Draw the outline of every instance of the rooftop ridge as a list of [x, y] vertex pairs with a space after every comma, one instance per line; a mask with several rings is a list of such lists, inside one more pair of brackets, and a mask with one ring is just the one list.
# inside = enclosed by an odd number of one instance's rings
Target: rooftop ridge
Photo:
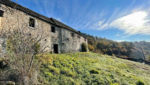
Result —
[[53, 25], [55, 25], [61, 27], [74, 32], [78, 34], [82, 35], [82, 34], [71, 27], [55, 19], [51, 17], [52, 18], [49, 18], [34, 11], [30, 9], [20, 5], [12, 1], [8, 0], [0, 0], [0, 4], [1, 3], [12, 8], [19, 10], [27, 14], [37, 18]]
[[77, 31], [71, 27], [61, 22], [56, 19], [52, 18], [49, 19], [54, 23], [59, 26], [67, 29], [75, 32], [81, 34], [79, 31]]
[[44, 21], [48, 22], [49, 24], [49, 18], [38, 13], [33, 11], [32, 10], [22, 6], [16, 3], [9, 0], [0, 0], [0, 4], [1, 3], [12, 8], [22, 11], [25, 13], [35, 17], [43, 20]]

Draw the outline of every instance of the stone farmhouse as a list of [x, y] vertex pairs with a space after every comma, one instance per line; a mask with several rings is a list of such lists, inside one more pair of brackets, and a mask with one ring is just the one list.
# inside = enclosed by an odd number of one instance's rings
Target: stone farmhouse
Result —
[[[87, 39], [84, 37], [83, 37], [81, 33], [68, 26], [57, 20], [53, 18], [49, 18], [45, 16], [39, 14], [31, 10], [20, 5], [9, 0], [0, 0], [0, 29], [5, 28], [3, 29], [7, 29], [11, 27], [11, 29], [15, 29], [20, 28], [31, 31], [30, 32], [32, 36], [42, 34], [47, 35], [40, 44], [42, 45], [46, 45], [47, 46], [46, 50], [47, 52], [56, 53], [65, 53], [74, 52], [78, 52], [82, 51], [82, 45], [80, 45], [84, 43], [87, 44]], [[2, 51], [4, 51], [4, 49], [2, 45], [0, 47], [1, 52]], [[0, 42], [1, 44], [3, 43], [1, 42]]]

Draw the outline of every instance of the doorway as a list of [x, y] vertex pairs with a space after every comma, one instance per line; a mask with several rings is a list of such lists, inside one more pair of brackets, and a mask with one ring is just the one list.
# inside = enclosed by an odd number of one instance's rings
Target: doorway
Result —
[[54, 49], [54, 53], [58, 53], [58, 44], [54, 44], [53, 49]]

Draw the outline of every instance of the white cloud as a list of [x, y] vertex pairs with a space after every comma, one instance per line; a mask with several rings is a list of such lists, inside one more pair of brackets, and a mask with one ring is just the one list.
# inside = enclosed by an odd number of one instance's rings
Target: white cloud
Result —
[[150, 35], [150, 18], [148, 16], [148, 12], [144, 11], [136, 11], [138, 12], [134, 12], [125, 16], [119, 18], [113, 21], [111, 21], [113, 22], [108, 25], [111, 27], [112, 27], [122, 30], [127, 34], [133, 35], [136, 34], [146, 34]]
[[99, 21], [98, 24], [98, 28], [99, 26], [102, 30], [103, 29], [109, 26], [108, 25], [106, 22], [105, 24], [103, 19], [103, 21]]

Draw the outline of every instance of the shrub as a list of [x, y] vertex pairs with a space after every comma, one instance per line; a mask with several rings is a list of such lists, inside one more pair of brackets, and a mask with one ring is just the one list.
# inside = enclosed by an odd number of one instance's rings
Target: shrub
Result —
[[59, 69], [52, 66], [48, 66], [49, 70], [53, 73], [59, 74], [60, 72], [60, 70]]
[[0, 58], [0, 69], [4, 69], [8, 67], [8, 60], [3, 58]]
[[144, 82], [139, 80], [136, 84], [137, 85], [145, 85]]
[[[35, 60], [35, 56], [39, 53], [44, 53], [44, 50], [47, 48], [43, 45], [41, 48], [44, 48], [40, 50], [40, 42], [41, 42], [44, 37], [45, 36], [40, 35], [40, 34], [33, 36], [31, 36], [29, 35], [30, 31], [22, 28], [17, 28], [19, 29], [10, 30], [2, 32], [1, 31], [0, 37], [2, 37], [6, 39], [6, 43], [5, 41], [6, 47], [6, 52], [4, 54], [5, 57], [6, 55], [9, 60], [9, 62], [8, 64], [10, 68], [8, 69], [13, 69], [17, 70], [19, 74], [15, 75], [15, 72], [14, 74], [10, 74], [9, 77], [15, 81], [17, 82], [14, 83], [20, 83], [21, 85], [30, 83], [30, 85], [36, 84], [38, 82], [35, 82], [37, 77], [36, 74], [39, 64], [41, 64], [37, 61], [39, 60]], [[20, 79], [20, 81], [16, 81], [17, 79]], [[29, 82], [26, 81], [29, 80]], [[18, 77], [19, 75], [19, 78]]]
[[75, 77], [75, 73], [70, 70], [71, 69], [66, 68], [62, 68], [61, 70], [61, 74], [64, 74], [68, 76]]
[[35, 43], [32, 48], [35, 52], [35, 53], [39, 53], [40, 49], [40, 44], [39, 43]]
[[99, 74], [99, 71], [95, 69], [91, 69], [93, 70], [90, 70], [90, 74]]
[[45, 76], [49, 75], [47, 76], [49, 77], [53, 76], [53, 74], [49, 72], [44, 72]]
[[89, 44], [88, 43], [88, 47], [89, 51], [94, 51], [94, 46], [93, 46]]

